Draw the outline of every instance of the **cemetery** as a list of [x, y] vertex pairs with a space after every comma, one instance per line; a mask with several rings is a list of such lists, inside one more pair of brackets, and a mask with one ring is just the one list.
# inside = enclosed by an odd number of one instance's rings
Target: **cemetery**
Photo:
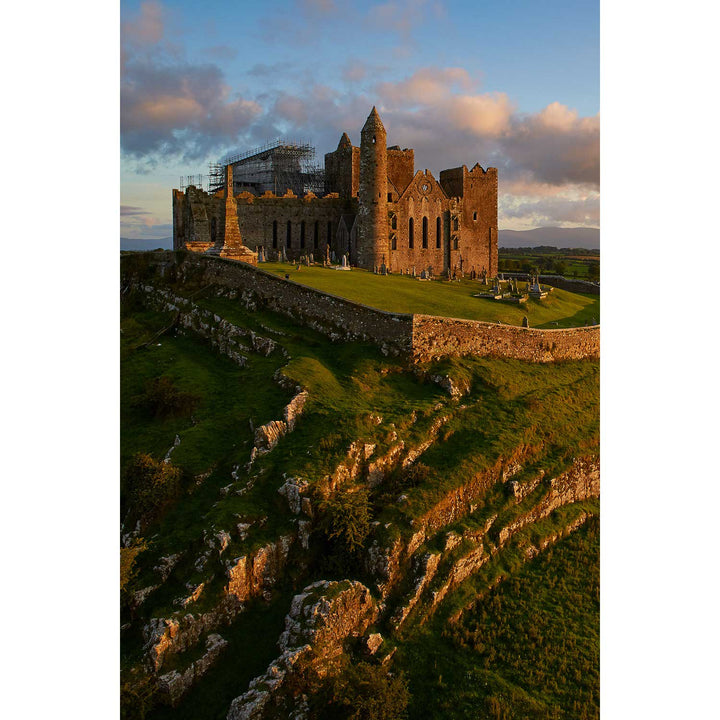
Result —
[[528, 325], [540, 329], [579, 327], [598, 324], [600, 315], [599, 296], [570, 292], [539, 283], [538, 276], [505, 278], [502, 274], [490, 278], [487, 273], [459, 273], [448, 278], [446, 274], [437, 274], [432, 267], [413, 267], [402, 273], [391, 273], [383, 264], [371, 271], [351, 266], [346, 255], [337, 256], [328, 250], [319, 257], [309, 253], [294, 260], [287, 259], [282, 249], [270, 258], [258, 248], [258, 268], [287, 280], [359, 303], [390, 312], [415, 313], [494, 322], [518, 326]]

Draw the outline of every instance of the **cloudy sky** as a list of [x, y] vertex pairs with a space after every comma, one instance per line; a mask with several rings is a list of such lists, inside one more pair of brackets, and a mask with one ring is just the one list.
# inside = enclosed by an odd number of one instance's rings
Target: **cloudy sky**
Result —
[[280, 136], [312, 142], [320, 162], [324, 153], [335, 149], [343, 130], [359, 145], [359, 131], [373, 105], [377, 106], [387, 130], [389, 144], [415, 148], [416, 168], [434, 172], [463, 164], [500, 168], [500, 228], [521, 230], [540, 226], [599, 227], [599, 10], [597, 0], [396, 0], [358, 4], [347, 0], [279, 0], [275, 2], [122, 1], [121, 5], [121, 236], [133, 238], [163, 238], [171, 235], [171, 189], [180, 186], [180, 176], [207, 174], [207, 165], [233, 149], [248, 149]]

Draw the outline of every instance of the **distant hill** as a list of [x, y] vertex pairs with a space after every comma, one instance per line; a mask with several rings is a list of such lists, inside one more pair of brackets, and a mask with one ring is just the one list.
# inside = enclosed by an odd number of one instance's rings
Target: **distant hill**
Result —
[[165, 249], [173, 249], [172, 237], [169, 237], [157, 239], [139, 239], [125, 238], [121, 237], [120, 240], [121, 250], [132, 251], [146, 251], [160, 248]]
[[499, 230], [498, 237], [499, 246], [513, 248], [547, 246], [554, 246], [558, 248], [575, 248], [600, 249], [600, 230], [593, 228], [570, 228], [542, 227], [523, 231]]
[[[546, 246], [594, 249], [600, 249], [600, 229], [588, 228], [566, 228], [542, 227], [523, 231], [499, 230], [499, 246], [513, 248]], [[172, 249], [172, 237], [156, 239], [134, 239], [120, 237], [121, 250], [152, 250], [157, 248]]]

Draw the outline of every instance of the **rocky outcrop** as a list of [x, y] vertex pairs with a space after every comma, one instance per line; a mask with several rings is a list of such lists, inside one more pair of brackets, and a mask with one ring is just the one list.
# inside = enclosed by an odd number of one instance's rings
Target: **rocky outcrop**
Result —
[[208, 310], [204, 310], [187, 298], [176, 295], [166, 288], [142, 284], [136, 284], [134, 288], [142, 293], [148, 305], [161, 311], [177, 313], [177, 324], [182, 327], [208, 340], [213, 348], [240, 366], [244, 366], [247, 361], [247, 353], [252, 352], [266, 356], [280, 348], [274, 340], [257, 334], [253, 331], [235, 325]]
[[430, 611], [434, 610], [437, 606], [444, 598], [449, 590], [458, 585], [481, 567], [488, 561], [489, 557], [484, 554], [484, 546], [481, 544], [469, 553], [461, 558], [453, 565], [447, 578], [440, 587], [432, 592]]
[[467, 383], [457, 382], [448, 375], [431, 375], [430, 380], [438, 385], [443, 389], [454, 399], [457, 399], [468, 393], [470, 388]]
[[540, 502], [529, 511], [523, 514], [510, 524], [500, 530], [498, 537], [499, 543], [503, 544], [513, 535], [523, 527], [547, 516], [554, 510], [561, 506], [599, 496], [600, 492], [600, 476], [599, 459], [581, 459], [574, 462], [572, 467], [568, 471], [549, 481], [550, 489]]
[[291, 478], [286, 479], [283, 485], [279, 488], [278, 493], [287, 499], [289, 508], [291, 513], [298, 515], [303, 511], [303, 500], [308, 499], [303, 496], [309, 487], [308, 481], [298, 478]]
[[[458, 534], [454, 532], [446, 533], [444, 540], [444, 552], [450, 552], [462, 542], [469, 542], [472, 548], [454, 561], [440, 576], [436, 577], [442, 555], [422, 552], [413, 561], [415, 579], [412, 589], [390, 617], [390, 625], [398, 630], [424, 594], [429, 596], [424, 612], [431, 613], [451, 590], [477, 571], [491, 558], [482, 543], [498, 517], [494, 514], [486, 519], [483, 527]], [[387, 598], [391, 589], [399, 583], [407, 563], [441, 523], [450, 524], [473, 510], [467, 485], [450, 493], [414, 525], [421, 525], [406, 541], [398, 538], [391, 544], [384, 546], [376, 540], [367, 551], [365, 568], [376, 580], [376, 585], [383, 598]], [[599, 496], [599, 462], [597, 458], [576, 459], [568, 471], [549, 481], [549, 490], [537, 504], [498, 531], [496, 553], [522, 528], [545, 517], [558, 507]], [[489, 477], [496, 482], [508, 481], [523, 468], [517, 460], [499, 462], [489, 470]], [[518, 491], [516, 501], [519, 502], [538, 486], [544, 475], [540, 472]], [[477, 488], [477, 478], [470, 486]]]
[[385, 454], [378, 458], [367, 466], [367, 482], [370, 487], [374, 487], [380, 484], [384, 479], [387, 473], [396, 466], [405, 447], [404, 440], [391, 445]]
[[[499, 530], [497, 547], [492, 550], [492, 554], [496, 554], [523, 528], [546, 517], [554, 510], [560, 507], [599, 496], [599, 461], [595, 459], [576, 460], [568, 471], [549, 481], [550, 489], [533, 508]], [[453, 562], [444, 580], [431, 591], [429, 605], [425, 612], [426, 617], [434, 611], [450, 590], [456, 587], [490, 560], [491, 556], [486, 552], [481, 539], [486, 536], [497, 516], [492, 516], [486, 523], [484, 529], [462, 534], [464, 539], [477, 545]], [[526, 558], [533, 557], [550, 544], [571, 532], [584, 523], [588, 516], [584, 511], [578, 518], [561, 531], [552, 534], [540, 542], [538, 546], [529, 545], [522, 550]], [[529, 485], [533, 488], [539, 484], [542, 475], [538, 475], [530, 481]], [[451, 539], [449, 544], [453, 547], [460, 544]], [[415, 602], [419, 599], [419, 592]]]
[[374, 578], [376, 587], [384, 598], [400, 577], [400, 562], [404, 549], [404, 544], [399, 536], [391, 543], [385, 544], [374, 540], [366, 553], [365, 566], [366, 571]]
[[408, 543], [407, 553], [412, 554], [429, 537], [439, 530], [451, 524], [464, 516], [472, 513], [476, 508], [477, 500], [494, 484], [507, 479], [521, 469], [522, 464], [538, 452], [538, 448], [521, 446], [507, 458], [500, 458], [490, 467], [480, 471], [469, 481], [447, 493], [443, 498], [425, 513], [414, 521], [413, 526], [417, 528]]
[[182, 615], [176, 615], [170, 618], [151, 618], [142, 630], [145, 638], [145, 649], [148, 668], [153, 672], [158, 673], [169, 653], [176, 653], [181, 652], [194, 645], [204, 633], [211, 632], [232, 620], [238, 613], [242, 611], [243, 607], [234, 597], [228, 596], [212, 610], [195, 616], [189, 613]]
[[292, 432], [295, 426], [296, 419], [302, 414], [305, 404], [309, 396], [307, 391], [301, 391], [294, 396], [288, 405], [284, 408], [284, 420], [288, 428], [288, 432]]
[[268, 668], [265, 674], [252, 681], [247, 692], [233, 701], [226, 720], [257, 720], [264, 718], [306, 717], [301, 699], [297, 703], [289, 679], [300, 670], [309, 671], [321, 677], [332, 671], [336, 659], [342, 654], [345, 641], [350, 637], [362, 635], [377, 616], [377, 609], [369, 590], [358, 581], [319, 581], [307, 587], [292, 599], [290, 611], [286, 617], [286, 627], [279, 640], [280, 655]]
[[[537, 556], [541, 551], [580, 528], [592, 515], [582, 511], [578, 517], [559, 530], [551, 533], [539, 541], [537, 545], [528, 544], [523, 547], [523, 555], [525, 560], [529, 560]], [[448, 618], [449, 623], [455, 623], [459, 621], [465, 611], [482, 601], [486, 591], [494, 587], [503, 581], [503, 575], [500, 575], [485, 588], [485, 590], [476, 595], [471, 602], [461, 608]]]
[[274, 420], [256, 429], [254, 439], [254, 446], [251, 452], [250, 467], [257, 456], [270, 452], [284, 435], [293, 431], [298, 417], [302, 414], [308, 395], [308, 391], [300, 390], [291, 400], [289, 404], [283, 409], [284, 420]]
[[288, 431], [288, 426], [283, 420], [273, 420], [268, 423], [257, 428], [255, 432], [254, 441], [254, 447], [258, 455], [264, 454], [271, 451]]
[[279, 580], [295, 538], [293, 534], [280, 537], [278, 541], [259, 548], [249, 555], [226, 562], [228, 582], [223, 596], [213, 610], [197, 615], [189, 613], [175, 615], [169, 618], [152, 618], [143, 629], [147, 662], [152, 672], [158, 672], [168, 654], [182, 652], [196, 643], [203, 633], [211, 632], [235, 618], [244, 608], [244, 602], [254, 597], [268, 598], [270, 591]]
[[206, 641], [206, 651], [204, 655], [190, 664], [188, 668], [181, 672], [175, 670], [158, 677], [158, 689], [161, 697], [165, 703], [175, 707], [187, 692], [211, 667], [228, 644], [219, 634], [210, 634]]
[[416, 564], [415, 575], [415, 582], [409, 596], [401, 607], [396, 612], [391, 619], [390, 622], [393, 627], [397, 631], [410, 613], [424, 591], [434, 576], [436, 572], [442, 556], [440, 553], [427, 553], [422, 556]]
[[286, 563], [290, 549], [295, 539], [291, 534], [279, 538], [277, 542], [272, 543], [260, 548], [248, 556], [236, 558], [227, 564], [227, 574], [229, 581], [226, 590], [227, 594], [242, 602], [252, 597], [263, 596], [277, 583], [281, 572]]
[[426, 440], [416, 447], [409, 450], [402, 463], [402, 467], [406, 468], [412, 465], [435, 441], [441, 427], [448, 422], [450, 416], [440, 416], [434, 420], [428, 431], [429, 436]]

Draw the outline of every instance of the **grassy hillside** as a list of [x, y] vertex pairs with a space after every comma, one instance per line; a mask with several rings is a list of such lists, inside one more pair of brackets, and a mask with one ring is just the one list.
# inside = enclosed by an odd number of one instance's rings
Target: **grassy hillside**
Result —
[[381, 276], [364, 270], [340, 271], [319, 266], [301, 266], [299, 271], [293, 263], [260, 263], [261, 269], [283, 277], [287, 274], [292, 281], [387, 311], [436, 315], [494, 322], [499, 321], [512, 325], [521, 325], [523, 316], [527, 316], [532, 327], [544, 328], [581, 326], [593, 320], [600, 321], [600, 305], [598, 296], [572, 293], [555, 288], [545, 300], [529, 299], [525, 305], [513, 305], [490, 299], [472, 297], [481, 290], [480, 282], [464, 279], [455, 282], [439, 281], [423, 281], [404, 275]]
[[458, 621], [447, 623], [446, 617], [439, 618], [428, 627], [416, 629], [399, 649], [397, 666], [408, 674], [412, 696], [410, 719], [452, 718], [474, 720], [479, 717], [501, 720], [507, 718], [587, 720], [599, 717], [599, 521], [591, 520], [585, 526], [517, 571], [513, 578], [499, 585], [464, 612]]
[[[173, 326], [174, 313], [149, 310], [136, 290], [123, 297], [121, 458], [125, 472], [138, 452], [161, 460], [179, 436], [168, 465], [180, 471], [180, 485], [141, 532], [147, 547], [138, 555], [126, 594], [153, 587], [142, 601], [129, 601], [123, 609], [122, 668], [127, 687], [147, 689], [149, 713], [139, 708], [139, 690], [128, 691], [124, 717], [223, 719], [230, 704], [277, 653], [277, 641], [292, 595], [315, 580], [346, 576], [374, 586], [360, 558], [372, 541], [413, 535], [420, 517], [434, 508], [449, 492], [509, 457], [519, 457], [524, 467], [514, 478], [522, 484], [542, 469], [548, 476], [564, 471], [576, 457], [597, 454], [599, 364], [589, 361], [544, 365], [486, 358], [451, 359], [416, 368], [382, 354], [374, 344], [337, 343], [276, 313], [247, 309], [240, 301], [221, 296], [195, 298], [196, 307], [277, 344], [268, 354], [247, 348], [244, 366], [232, 362], [198, 336]], [[501, 550], [495, 529], [483, 542], [498, 549], [491, 562], [449, 594], [435, 615], [411, 616], [404, 631], [389, 638], [398, 649], [393, 668], [406, 674], [411, 694], [410, 717], [595, 717], [597, 687], [596, 634], [596, 535], [589, 525], [527, 565], [518, 543]], [[308, 481], [311, 499], [348, 460], [352, 447], [371, 447], [368, 463], [398, 447], [403, 450], [380, 483], [368, 489], [368, 527], [361, 553], [347, 562], [325, 535], [322, 503], [315, 505], [309, 546], [304, 553], [296, 546], [292, 560], [272, 589], [251, 600], [242, 615], [215, 629], [230, 645], [175, 709], [164, 707], [147, 679], [142, 628], [152, 619], [210, 612], [224, 596], [228, 564], [296, 531], [298, 520], [278, 490], [288, 476]], [[542, 482], [522, 503], [516, 503], [504, 482], [496, 482], [467, 514], [425, 541], [416, 553], [442, 549], [446, 531], [475, 533], [493, 514], [503, 527], [547, 494], [551, 485]], [[415, 302], [428, 290], [447, 300], [464, 285], [419, 283], [408, 278], [304, 268], [294, 275], [343, 284], [357, 280], [368, 287], [401, 288]], [[281, 417], [297, 383], [309, 392], [307, 403], [292, 432], [248, 467], [255, 427]], [[546, 537], [561, 531], [581, 513], [597, 516], [597, 503], [588, 501], [564, 506], [522, 532]], [[160, 380], [187, 403], [174, 413], [161, 413], [148, 400]], [[170, 656], [162, 672], [184, 668], [202, 655], [206, 633], [189, 649]], [[346, 479], [336, 493], [365, 489], [367, 462], [361, 462], [356, 479]], [[500, 574], [510, 578], [494, 592], [489, 603], [472, 604]], [[413, 582], [410, 560], [400, 573], [409, 573], [389, 599], [390, 607]], [[181, 556], [167, 578], [157, 576], [162, 557]], [[204, 582], [203, 594], [185, 610], [177, 603]], [[227, 531], [229, 546], [220, 554], [212, 539]], [[453, 398], [437, 379], [449, 378], [462, 395]], [[417, 450], [413, 473], [399, 462]], [[196, 289], [175, 285], [171, 292], [188, 298]], [[447, 618], [466, 604], [470, 607], [454, 625]], [[438, 577], [449, 571], [455, 555], [445, 557]], [[239, 520], [253, 525], [246, 536], [237, 534]], [[129, 509], [128, 486], [123, 482], [123, 513]], [[280, 387], [278, 371], [292, 382]], [[467, 551], [461, 542], [454, 554]]]

